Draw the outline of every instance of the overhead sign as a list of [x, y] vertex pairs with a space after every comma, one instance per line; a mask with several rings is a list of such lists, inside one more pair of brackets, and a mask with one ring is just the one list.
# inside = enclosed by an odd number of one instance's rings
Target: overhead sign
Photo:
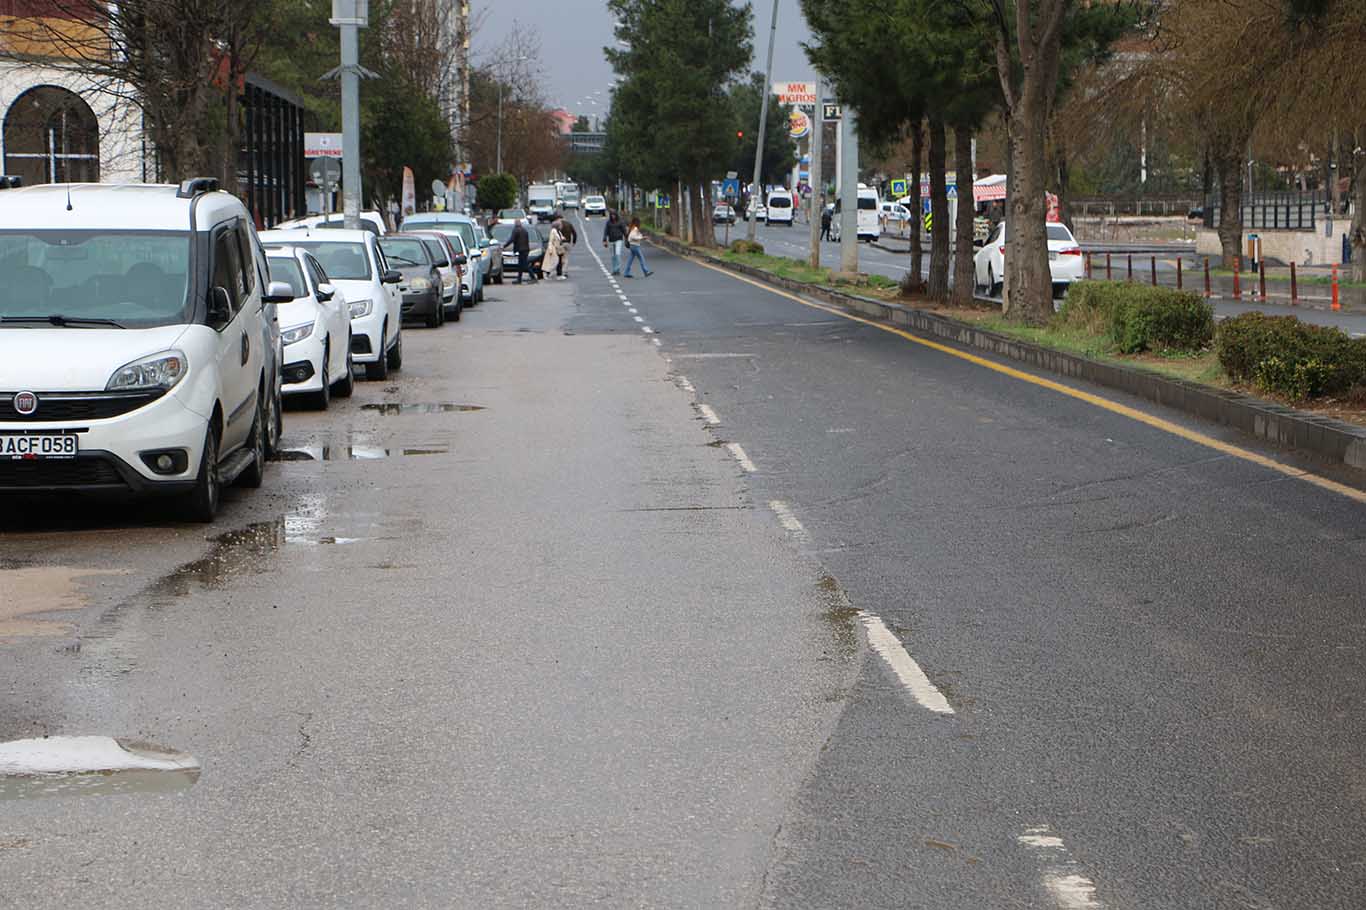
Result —
[[343, 142], [341, 133], [328, 133], [306, 132], [304, 136], [304, 157], [309, 158], [329, 157], [339, 159], [343, 157]]
[[811, 129], [811, 119], [806, 113], [798, 109], [794, 109], [789, 116], [789, 135], [794, 140], [803, 138], [809, 134]]
[[822, 118], [824, 122], [836, 122], [842, 119], [842, 105], [835, 103], [827, 103], [822, 104]]
[[778, 96], [779, 103], [796, 106], [807, 106], [814, 107], [818, 102], [815, 82], [774, 82], [773, 87], [773, 93]]
[[904, 179], [894, 179], [890, 181], [890, 192], [893, 198], [899, 199], [908, 195], [908, 181]]

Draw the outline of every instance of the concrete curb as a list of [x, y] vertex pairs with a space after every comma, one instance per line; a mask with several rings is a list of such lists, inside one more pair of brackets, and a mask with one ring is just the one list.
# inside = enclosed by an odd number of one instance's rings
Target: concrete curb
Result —
[[881, 301], [778, 277], [756, 268], [727, 262], [713, 256], [702, 254], [669, 238], [656, 235], [652, 239], [658, 245], [678, 255], [702, 260], [773, 286], [935, 338], [951, 341], [1059, 374], [1091, 382], [1245, 432], [1254, 437], [1315, 455], [1333, 464], [1366, 470], [1366, 428], [1238, 393], [1026, 343], [915, 307]]

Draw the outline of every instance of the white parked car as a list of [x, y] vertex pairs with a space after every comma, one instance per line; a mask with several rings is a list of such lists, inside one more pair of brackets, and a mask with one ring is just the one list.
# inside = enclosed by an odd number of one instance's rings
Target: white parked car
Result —
[[284, 348], [283, 391], [286, 396], [308, 395], [322, 410], [329, 406], [332, 395], [351, 397], [354, 386], [350, 312], [344, 296], [330, 281], [321, 265], [311, 253], [291, 247], [269, 246], [266, 251], [271, 281], [287, 284], [293, 299], [277, 306]]
[[402, 367], [401, 296], [398, 286], [402, 278], [398, 271], [390, 268], [379, 247], [377, 234], [363, 230], [353, 231], [327, 229], [270, 231], [261, 235], [262, 242], [278, 245], [287, 245], [310, 252], [319, 262], [335, 287], [341, 291], [347, 301], [352, 324], [352, 349], [354, 362], [365, 366], [367, 380], [385, 380], [391, 371]]
[[[1084, 278], [1084, 257], [1079, 244], [1065, 224], [1049, 222], [1046, 226], [1050, 270], [1055, 294], [1066, 289], [1071, 282]], [[980, 288], [985, 288], [990, 296], [995, 296], [1000, 292], [1005, 269], [1004, 259], [1008, 244], [1005, 232], [1005, 222], [1001, 222], [983, 247], [975, 254], [974, 261], [975, 284]]]
[[[291, 230], [304, 228], [319, 229], [344, 229], [344, 216], [341, 212], [329, 214], [318, 214], [294, 219], [277, 224], [274, 230]], [[360, 212], [361, 228], [381, 236], [389, 232], [383, 216], [378, 211]]]
[[584, 198], [582, 209], [585, 217], [590, 217], [594, 215], [606, 216], [607, 212], [607, 206], [605, 197], [598, 195], [592, 195]]
[[767, 217], [767, 207], [761, 202], [751, 204], [745, 213], [746, 220], [766, 221]]
[[794, 206], [793, 197], [785, 190], [770, 193], [767, 199], [764, 217], [766, 225], [783, 224], [792, 226], [794, 218]]
[[189, 519], [211, 522], [218, 510], [222, 486], [234, 482], [259, 488], [264, 478], [277, 372], [273, 304], [289, 298], [287, 286], [270, 284], [264, 254], [245, 206], [208, 177], [179, 185], [48, 185], [0, 190], [0, 380], [0, 491], [10, 493], [174, 494]]
[[898, 202], [889, 202], [885, 201], [880, 203], [880, 214], [885, 224], [900, 229], [908, 225], [912, 220], [912, 216], [908, 207]]

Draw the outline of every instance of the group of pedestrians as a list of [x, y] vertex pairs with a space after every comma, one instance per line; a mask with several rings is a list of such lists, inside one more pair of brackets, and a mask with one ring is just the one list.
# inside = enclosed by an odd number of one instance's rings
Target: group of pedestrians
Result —
[[[530, 259], [530, 233], [523, 219], [517, 220], [507, 243], [517, 255], [516, 284], [523, 284], [523, 274], [533, 283], [548, 275], [553, 268], [556, 280], [567, 280], [569, 254], [578, 241], [577, 231], [569, 221], [560, 216], [552, 223], [539, 270], [532, 267]], [[624, 274], [628, 278], [632, 278], [632, 266], [638, 261], [645, 278], [653, 274], [646, 264], [642, 249], [644, 238], [638, 218], [632, 218], [629, 224], [624, 224], [617, 210], [609, 213], [603, 236], [603, 245], [612, 251], [612, 275], [623, 274], [621, 266], [622, 252], [628, 252]]]
[[609, 213], [603, 236], [603, 246], [611, 249], [612, 259], [611, 275], [622, 274], [621, 257], [623, 250], [629, 251], [624, 274], [628, 278], [632, 277], [631, 268], [638, 261], [645, 277], [649, 277], [654, 272], [647, 267], [642, 250], [644, 236], [641, 230], [639, 218], [633, 218], [628, 225], [623, 225], [619, 212], [613, 211]]

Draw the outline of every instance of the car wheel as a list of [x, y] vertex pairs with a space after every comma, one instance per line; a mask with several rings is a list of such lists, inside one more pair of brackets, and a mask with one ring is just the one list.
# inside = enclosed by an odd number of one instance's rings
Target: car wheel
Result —
[[282, 394], [278, 386], [269, 398], [268, 405], [265, 447], [267, 458], [272, 457], [278, 452], [283, 431], [283, 417]]
[[218, 460], [218, 442], [216, 428], [211, 425], [207, 428], [201, 461], [194, 488], [185, 495], [181, 503], [181, 510], [186, 520], [201, 523], [210, 523], [214, 521], [219, 507], [221, 493]]
[[331, 378], [329, 366], [330, 358], [330, 347], [325, 346], [321, 367], [321, 385], [320, 390], [315, 397], [315, 404], [318, 410], [326, 411], [330, 407], [331, 391]]
[[989, 296], [995, 296], [999, 293], [1000, 285], [996, 280], [993, 266], [989, 263], [987, 272], [988, 284], [988, 292]]
[[451, 321], [457, 322], [461, 321], [463, 310], [462, 302], [458, 295], [457, 296], [449, 317]]
[[401, 331], [393, 347], [388, 354], [387, 358], [390, 371], [397, 371], [401, 370], [403, 361], [403, 341]]
[[[381, 352], [376, 361], [365, 365], [367, 379], [373, 381], [383, 381], [387, 379], [389, 374], [389, 362], [387, 353], [383, 352], [383, 343], [381, 340]], [[382, 340], [387, 334], [387, 324], [381, 334]]]
[[443, 323], [444, 305], [438, 305], [435, 309], [433, 313], [428, 316], [425, 321], [425, 325], [429, 328], [439, 328]]
[[354, 366], [353, 355], [350, 350], [349, 337], [344, 371], [345, 375], [336, 382], [333, 394], [340, 398], [348, 398], [352, 396], [355, 382], [353, 370]]

